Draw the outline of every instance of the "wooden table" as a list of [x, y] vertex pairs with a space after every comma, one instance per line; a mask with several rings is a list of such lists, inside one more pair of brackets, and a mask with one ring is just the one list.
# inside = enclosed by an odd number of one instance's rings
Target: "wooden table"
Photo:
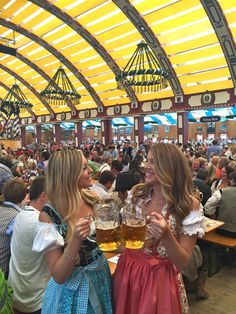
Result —
[[205, 217], [204, 223], [203, 224], [205, 228], [205, 233], [207, 234], [212, 231], [218, 228], [223, 225], [224, 225], [224, 222], [222, 221], [212, 219]]

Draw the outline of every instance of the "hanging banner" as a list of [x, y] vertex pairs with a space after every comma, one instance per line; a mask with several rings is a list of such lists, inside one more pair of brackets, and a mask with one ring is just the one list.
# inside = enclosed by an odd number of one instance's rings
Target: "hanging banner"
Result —
[[204, 116], [206, 117], [201, 117], [200, 120], [200, 122], [217, 122], [221, 120], [221, 117], [219, 116]]

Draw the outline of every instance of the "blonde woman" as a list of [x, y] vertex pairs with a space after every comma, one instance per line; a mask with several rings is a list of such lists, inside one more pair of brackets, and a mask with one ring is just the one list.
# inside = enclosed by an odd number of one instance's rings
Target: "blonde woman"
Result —
[[92, 171], [81, 151], [70, 150], [54, 152], [49, 160], [46, 187], [46, 192], [50, 203], [44, 207], [40, 215], [40, 221], [39, 230], [34, 242], [33, 250], [43, 251], [52, 277], [46, 289], [42, 307], [42, 314], [60, 314], [64, 313], [68, 314], [87, 313], [101, 314], [112, 313], [110, 289], [111, 284], [109, 267], [107, 262], [101, 251], [97, 247], [96, 242], [91, 239], [91, 217], [93, 217], [93, 203], [95, 199], [90, 192], [83, 189], [91, 186], [91, 177]]
[[114, 309], [116, 314], [137, 314], [150, 313], [155, 314], [166, 313], [170, 314], [189, 313], [187, 299], [181, 273], [189, 263], [195, 244], [198, 235], [203, 235], [202, 222], [203, 217], [199, 201], [192, 194], [192, 182], [191, 171], [184, 155], [175, 145], [160, 143], [152, 146], [149, 152], [145, 166], [146, 174], [146, 183], [135, 186], [131, 194], [132, 198], [138, 197], [143, 199], [143, 205], [149, 218], [148, 230], [151, 236], [147, 241], [143, 249], [135, 250], [125, 249], [119, 260], [114, 278]]

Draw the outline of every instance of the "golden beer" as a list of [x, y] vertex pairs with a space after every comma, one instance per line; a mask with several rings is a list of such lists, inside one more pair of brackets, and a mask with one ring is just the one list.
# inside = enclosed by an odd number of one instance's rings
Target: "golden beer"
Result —
[[102, 251], [113, 251], [117, 249], [119, 247], [120, 243], [120, 228], [118, 224], [110, 221], [106, 221], [108, 222], [102, 222], [101, 224], [97, 224], [96, 231], [96, 241], [99, 247]]
[[130, 223], [126, 221], [125, 224], [123, 221], [122, 226], [121, 235], [122, 239], [122, 243], [126, 248], [133, 249], [139, 249], [143, 247], [144, 245], [146, 233], [146, 225], [145, 223], [140, 221], [136, 221], [135, 223]]

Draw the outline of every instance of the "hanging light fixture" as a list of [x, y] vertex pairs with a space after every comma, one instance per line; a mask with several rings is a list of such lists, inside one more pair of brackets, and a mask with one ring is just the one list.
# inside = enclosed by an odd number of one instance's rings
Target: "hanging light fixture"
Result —
[[75, 88], [70, 80], [66, 74], [65, 70], [60, 66], [53, 77], [50, 81], [46, 88], [40, 93], [43, 98], [50, 104], [59, 106], [63, 105], [69, 101], [70, 102], [74, 105], [78, 104], [81, 97], [77, 92]]
[[26, 97], [20, 88], [18, 84], [15, 83], [9, 91], [5, 98], [1, 101], [0, 107], [0, 111], [4, 113], [8, 118], [10, 118], [12, 114], [13, 114], [18, 116], [20, 112], [20, 109], [30, 108], [34, 106], [30, 103], [29, 103]]
[[168, 86], [167, 80], [169, 76], [165, 70], [161, 69], [158, 61], [152, 51], [144, 41], [141, 41], [137, 46], [136, 50], [127, 64], [121, 73], [121, 74], [116, 76], [116, 80], [118, 84], [118, 89], [123, 89], [127, 86], [133, 86], [136, 92], [155, 92], [165, 88]]

